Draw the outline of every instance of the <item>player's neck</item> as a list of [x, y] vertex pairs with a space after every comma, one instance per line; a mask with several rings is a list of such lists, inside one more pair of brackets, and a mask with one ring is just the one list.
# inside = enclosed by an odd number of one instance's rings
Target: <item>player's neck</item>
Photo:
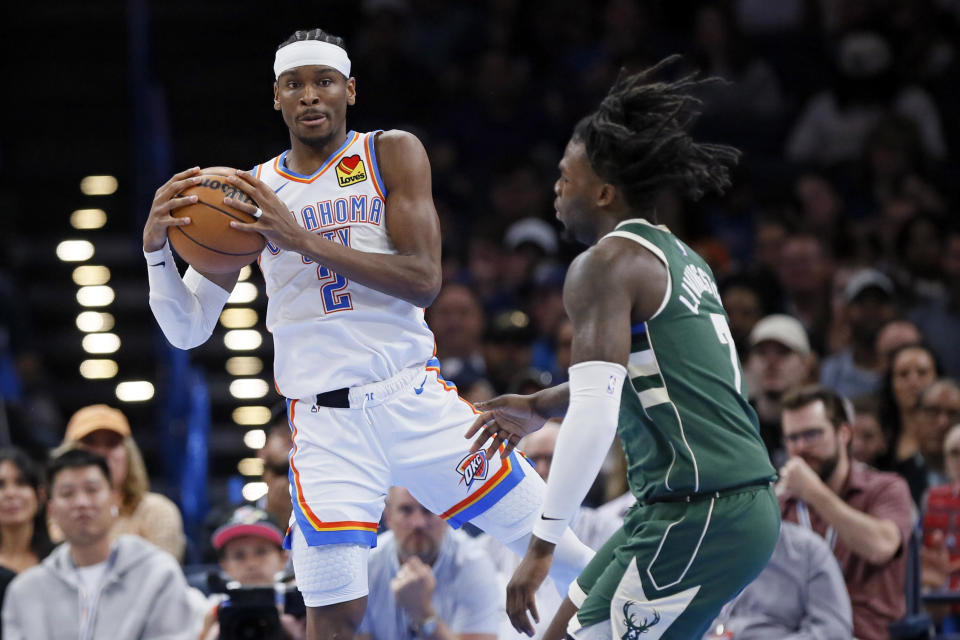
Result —
[[342, 146], [346, 139], [346, 132], [345, 127], [325, 139], [314, 144], [309, 144], [291, 136], [291, 149], [284, 159], [285, 164], [287, 168], [301, 175], [311, 175], [315, 172], [329, 159], [332, 154]]

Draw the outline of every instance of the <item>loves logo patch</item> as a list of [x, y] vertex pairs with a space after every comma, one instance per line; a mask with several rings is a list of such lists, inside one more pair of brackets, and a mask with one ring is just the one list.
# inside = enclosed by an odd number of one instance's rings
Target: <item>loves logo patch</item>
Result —
[[468, 491], [475, 480], [486, 480], [488, 469], [488, 463], [486, 457], [485, 451], [482, 450], [468, 455], [461, 460], [457, 466], [457, 472], [462, 476], [459, 484], [465, 484]]
[[336, 166], [336, 171], [338, 182], [341, 187], [346, 187], [364, 181], [367, 177], [364, 164], [359, 155], [354, 155], [343, 158]]

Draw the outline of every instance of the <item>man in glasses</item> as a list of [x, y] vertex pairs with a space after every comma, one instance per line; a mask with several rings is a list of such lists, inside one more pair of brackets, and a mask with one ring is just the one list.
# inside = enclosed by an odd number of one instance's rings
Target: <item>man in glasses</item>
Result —
[[777, 487], [783, 519], [810, 529], [824, 537], [839, 562], [851, 598], [855, 636], [862, 640], [888, 638], [887, 625], [905, 615], [905, 581], [907, 543], [912, 529], [911, 500], [906, 482], [895, 474], [880, 472], [851, 459], [849, 453], [852, 416], [846, 402], [833, 391], [819, 386], [807, 386], [787, 393], [782, 400], [782, 430], [789, 459], [781, 469]]

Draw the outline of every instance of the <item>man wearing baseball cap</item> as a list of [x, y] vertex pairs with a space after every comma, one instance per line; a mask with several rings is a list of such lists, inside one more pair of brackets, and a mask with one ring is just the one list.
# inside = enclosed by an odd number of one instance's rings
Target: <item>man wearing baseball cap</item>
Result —
[[183, 560], [186, 541], [181, 514], [176, 504], [164, 495], [150, 491], [149, 478], [141, 453], [134, 440], [129, 422], [121, 411], [103, 404], [97, 404], [80, 408], [69, 420], [59, 452], [72, 448], [80, 448], [100, 455], [107, 461], [112, 486], [120, 495], [119, 514], [112, 535], [127, 534], [137, 535], [170, 553], [178, 560]]
[[[274, 588], [275, 584], [282, 581], [288, 553], [282, 547], [284, 534], [266, 512], [253, 506], [245, 505], [234, 509], [225, 522], [213, 532], [211, 542], [218, 555], [221, 570], [228, 580], [227, 589], [263, 587]], [[221, 634], [220, 624], [223, 615], [219, 609], [233, 598], [227, 594], [213, 593], [208, 600], [211, 608], [204, 621], [204, 629], [200, 635], [203, 640], [217, 640]], [[305, 633], [305, 618], [295, 618], [286, 612], [279, 611], [272, 615], [275, 635], [267, 635], [287, 640], [304, 638]], [[230, 608], [242, 606], [235, 603]]]
[[749, 347], [746, 370], [750, 400], [757, 412], [762, 437], [775, 467], [786, 461], [780, 424], [781, 407], [780, 402], [781, 396], [790, 389], [809, 381], [814, 360], [806, 330], [796, 318], [783, 314], [773, 314], [765, 317], [756, 323], [748, 338]]
[[286, 552], [282, 547], [284, 534], [265, 512], [257, 508], [245, 505], [234, 510], [227, 521], [215, 530], [212, 536], [212, 545], [217, 552], [221, 569], [231, 580], [239, 582], [244, 586], [273, 586], [277, 575], [283, 571], [286, 560]]
[[893, 282], [885, 275], [875, 269], [865, 268], [855, 272], [844, 289], [843, 296], [846, 306], [846, 315], [850, 330], [850, 346], [824, 360], [820, 375], [820, 384], [846, 397], [854, 397], [879, 391], [883, 379], [882, 364], [876, 350], [876, 338], [882, 327], [896, 317]]

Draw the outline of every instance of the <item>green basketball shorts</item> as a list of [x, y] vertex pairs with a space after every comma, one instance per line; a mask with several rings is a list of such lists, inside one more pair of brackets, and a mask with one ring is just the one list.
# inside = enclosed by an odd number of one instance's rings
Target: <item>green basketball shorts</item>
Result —
[[627, 640], [675, 640], [701, 638], [726, 602], [733, 598], [761, 572], [772, 554], [779, 534], [780, 519], [778, 503], [770, 486], [752, 486], [717, 496], [708, 494], [690, 502], [661, 502], [637, 505], [627, 514], [624, 524], [599, 551], [570, 588], [569, 597], [579, 610], [568, 625], [568, 634], [579, 640], [613, 638]]

